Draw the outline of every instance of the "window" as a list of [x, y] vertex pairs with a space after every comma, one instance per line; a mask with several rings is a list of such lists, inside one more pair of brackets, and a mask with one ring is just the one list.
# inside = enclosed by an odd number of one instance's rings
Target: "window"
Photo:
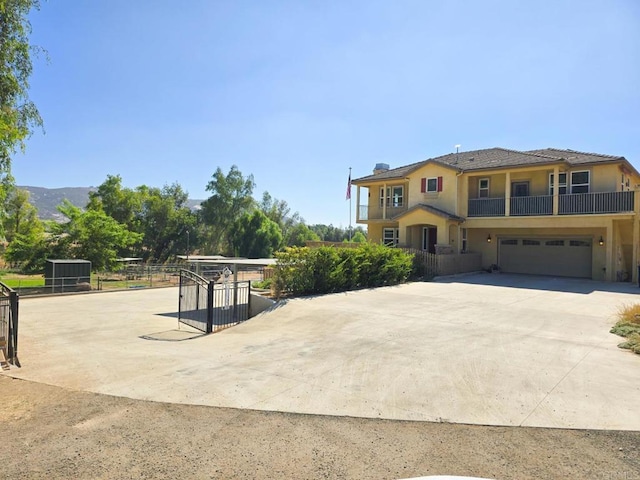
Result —
[[386, 207], [403, 207], [403, 186], [394, 186], [386, 188], [386, 196], [384, 187], [380, 187], [380, 201], [379, 203], [381, 209], [385, 203], [386, 198]]
[[461, 231], [461, 238], [462, 242], [461, 249], [463, 253], [467, 252], [467, 230], [466, 228], [462, 228]]
[[524, 181], [522, 182], [512, 182], [511, 187], [511, 197], [525, 197], [529, 196], [529, 181]]
[[481, 198], [488, 198], [489, 196], [489, 189], [490, 183], [489, 178], [483, 178], [479, 180], [478, 193], [478, 197]]
[[[558, 183], [559, 195], [563, 195], [567, 193], [567, 172], [560, 172], [558, 176]], [[549, 195], [554, 195], [554, 174], [549, 174]]]
[[443, 177], [434, 177], [430, 178], [421, 178], [421, 193], [435, 193], [443, 191]]
[[570, 246], [573, 247], [591, 247], [591, 242], [586, 240], [570, 240]]
[[571, 173], [571, 194], [582, 193], [589, 193], [590, 181], [590, 171], [576, 171]]
[[523, 239], [522, 241], [522, 245], [527, 246], [538, 246], [540, 245], [540, 241], [535, 240]]
[[516, 245], [518, 244], [518, 240], [516, 239], [503, 239], [505, 240], [501, 240], [501, 245]]
[[548, 240], [550, 241], [546, 241], [545, 244], [547, 246], [564, 246], [564, 240]]
[[389, 246], [394, 246], [398, 244], [399, 238], [399, 228], [383, 228], [383, 244]]

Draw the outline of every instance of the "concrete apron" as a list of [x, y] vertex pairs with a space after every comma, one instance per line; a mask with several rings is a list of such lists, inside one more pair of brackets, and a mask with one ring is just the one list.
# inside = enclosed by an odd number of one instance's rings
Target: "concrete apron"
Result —
[[176, 322], [178, 294], [175, 288], [29, 299], [21, 299], [19, 355], [23, 368], [13, 368], [4, 375], [80, 390], [153, 401], [314, 414], [514, 426], [640, 430], [640, 416], [635, 414], [640, 396], [640, 356], [616, 348], [621, 338], [608, 333], [619, 305], [640, 301], [635, 290], [595, 282], [487, 274], [301, 299], [290, 300], [238, 326], [207, 336]]

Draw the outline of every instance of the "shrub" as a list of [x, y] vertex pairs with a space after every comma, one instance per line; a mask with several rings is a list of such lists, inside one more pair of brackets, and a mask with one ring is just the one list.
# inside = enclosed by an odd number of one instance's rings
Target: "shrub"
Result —
[[618, 345], [621, 348], [629, 349], [635, 353], [640, 354], [640, 304], [633, 304], [621, 307], [618, 312], [618, 320], [614, 327], [609, 332], [628, 338], [626, 339], [628, 340]]
[[413, 269], [413, 256], [400, 250], [380, 245], [365, 243], [355, 248], [340, 248], [325, 246], [313, 249], [305, 247], [292, 247], [276, 254], [277, 262], [274, 272], [274, 293], [278, 296], [285, 294], [303, 295], [329, 293], [349, 290], [355, 288], [373, 287], [396, 284], [406, 281]]

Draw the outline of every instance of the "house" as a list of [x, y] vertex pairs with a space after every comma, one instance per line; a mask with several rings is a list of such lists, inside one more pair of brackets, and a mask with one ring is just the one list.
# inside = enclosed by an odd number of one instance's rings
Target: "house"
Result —
[[609, 281], [637, 281], [639, 254], [640, 173], [623, 157], [551, 148], [529, 151], [518, 151], [500, 148], [454, 153], [391, 169], [385, 164], [377, 164], [373, 174], [352, 181], [357, 188], [357, 223], [367, 224], [369, 240], [442, 254], [476, 252], [481, 254], [484, 269], [496, 264], [505, 272], [575, 277]]

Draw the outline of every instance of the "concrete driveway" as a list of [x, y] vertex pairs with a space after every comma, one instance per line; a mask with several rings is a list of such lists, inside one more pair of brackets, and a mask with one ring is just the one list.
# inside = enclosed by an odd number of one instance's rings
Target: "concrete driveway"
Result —
[[23, 368], [9, 370], [10, 376], [81, 390], [155, 401], [317, 414], [499, 425], [640, 430], [640, 415], [636, 414], [640, 395], [640, 356], [616, 348], [621, 338], [608, 333], [619, 305], [640, 301], [640, 288], [627, 284], [607, 284], [589, 281], [508, 275], [479, 274], [437, 281], [291, 300], [239, 326], [206, 337], [176, 323], [177, 289], [172, 288], [20, 300], [20, 358]]

